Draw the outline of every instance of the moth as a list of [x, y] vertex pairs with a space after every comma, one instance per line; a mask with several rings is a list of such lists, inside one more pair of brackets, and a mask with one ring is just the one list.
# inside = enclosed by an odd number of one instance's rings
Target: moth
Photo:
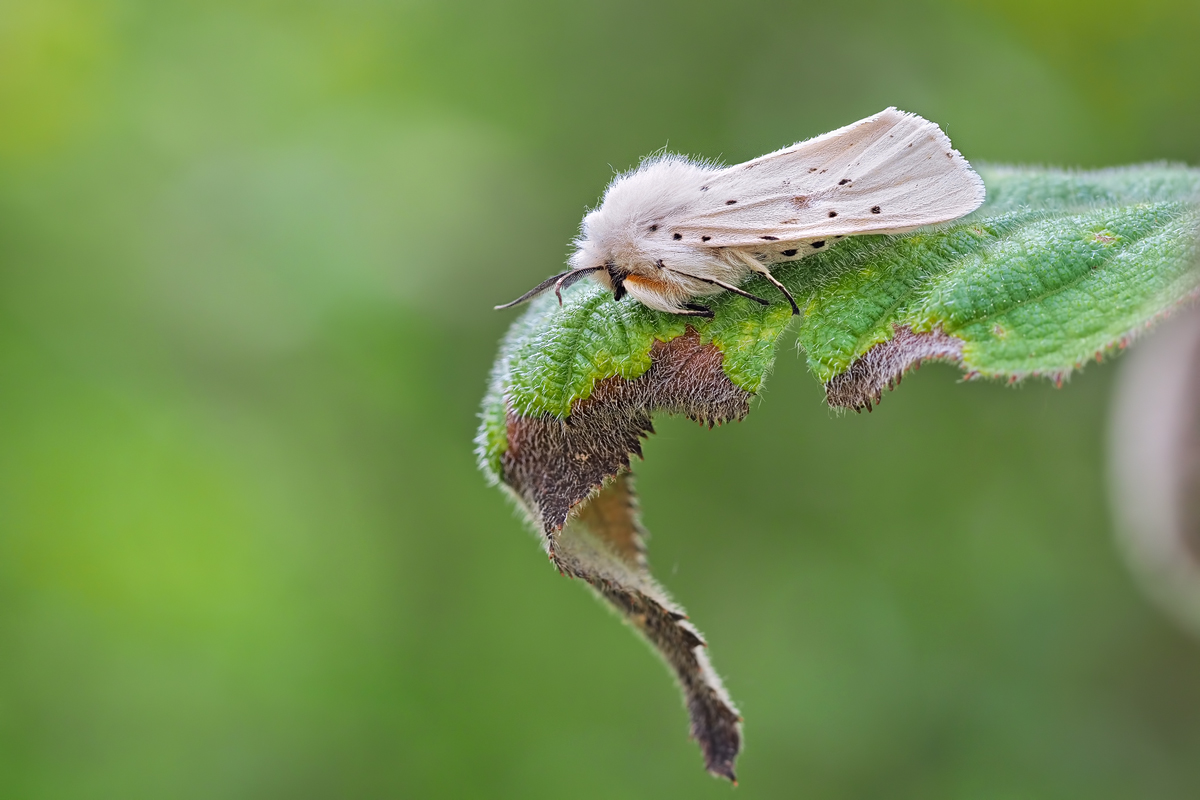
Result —
[[668, 153], [652, 157], [610, 182], [599, 206], [585, 215], [566, 271], [549, 278], [498, 310], [513, 307], [553, 288], [561, 305], [563, 289], [588, 276], [612, 292], [615, 300], [629, 296], [651, 308], [675, 314], [712, 317], [713, 311], [695, 300], [728, 291], [767, 306], [769, 301], [739, 288], [748, 277], [761, 274], [789, 301], [793, 315], [800, 312], [794, 297], [770, 272], [771, 265], [797, 260], [827, 248], [848, 235], [900, 233], [961, 217], [980, 207], [986, 194], [982, 180], [935, 123], [893, 107], [841, 128], [741, 164], [727, 167]]

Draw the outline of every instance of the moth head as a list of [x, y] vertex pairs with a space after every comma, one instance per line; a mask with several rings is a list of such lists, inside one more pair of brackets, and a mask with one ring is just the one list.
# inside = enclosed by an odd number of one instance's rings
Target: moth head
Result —
[[595, 274], [602, 282], [612, 290], [614, 299], [619, 301], [627, 294], [624, 281], [628, 273], [617, 266], [615, 262], [610, 260], [606, 262], [603, 269], [597, 271]]
[[624, 280], [628, 272], [620, 268], [610, 249], [603, 246], [587, 234], [587, 221], [585, 218], [584, 233], [574, 241], [576, 249], [569, 259], [570, 266], [576, 270], [589, 270], [592, 278], [606, 288], [613, 292], [614, 299], [619, 300], [626, 295]]
[[606, 262], [583, 267], [578, 267], [574, 269], [586, 271], [598, 283], [613, 293], [614, 300], [621, 300], [627, 293], [624, 283], [628, 273], [623, 270], [612, 260]]

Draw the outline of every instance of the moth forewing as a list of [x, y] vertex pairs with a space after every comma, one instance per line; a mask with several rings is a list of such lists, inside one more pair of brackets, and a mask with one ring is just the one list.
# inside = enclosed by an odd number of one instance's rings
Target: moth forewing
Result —
[[786, 244], [868, 233], [897, 233], [962, 217], [982, 204], [985, 192], [982, 181], [937, 125], [915, 115], [890, 108], [870, 118], [751, 161], [722, 170], [709, 181], [704, 207], [693, 219], [680, 223], [682, 239], [708, 247], [766, 246], [773, 251], [788, 249]]

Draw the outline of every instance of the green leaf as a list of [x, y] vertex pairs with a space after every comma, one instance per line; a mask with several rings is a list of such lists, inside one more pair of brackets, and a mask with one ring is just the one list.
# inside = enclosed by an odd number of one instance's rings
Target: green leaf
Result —
[[[714, 319], [696, 319], [655, 311], [635, 302], [616, 302], [604, 288], [585, 280], [566, 292], [561, 308], [552, 292], [542, 296], [515, 322], [502, 343], [481, 415], [483, 420], [477, 441], [481, 467], [492, 481], [500, 480], [499, 459], [507, 447], [505, 428], [506, 407], [524, 417], [547, 415], [565, 419], [575, 402], [588, 399], [597, 383], [615, 375], [631, 381], [643, 375], [651, 366], [650, 351], [655, 341], [669, 342], [684, 334], [689, 326], [724, 354], [723, 369], [735, 385], [753, 394], [761, 388], [774, 361], [776, 342], [793, 317], [785, 303], [764, 307], [726, 294], [707, 304], [715, 310]], [[760, 277], [746, 284], [761, 292], [775, 291]]]
[[1084, 173], [1004, 168], [982, 169], [990, 199], [979, 211], [955, 225], [887, 240], [856, 239], [825, 255], [820, 271], [833, 275], [814, 292], [798, 335], [814, 374], [827, 383], [842, 374], [875, 345], [889, 340], [899, 325], [919, 333], [938, 329], [962, 342], [961, 362], [971, 374], [1014, 379], [1040, 374], [1059, 378], [1117, 344], [1195, 291], [1197, 238], [1200, 233], [1200, 171], [1157, 165]]

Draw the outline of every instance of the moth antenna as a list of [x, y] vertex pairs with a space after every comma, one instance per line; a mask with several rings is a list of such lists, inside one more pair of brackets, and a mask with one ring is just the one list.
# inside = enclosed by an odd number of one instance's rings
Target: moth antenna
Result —
[[573, 270], [569, 270], [549, 278], [539, 284], [516, 299], [506, 304], [494, 306], [494, 310], [501, 310], [510, 308], [532, 299], [556, 284], [560, 280], [569, 274]]
[[770, 305], [769, 301], [732, 285], [716, 279], [705, 278], [664, 266], [663, 269], [681, 275], [712, 285], [715, 285], [727, 291], [734, 293], [752, 300], [764, 306]]
[[562, 299], [561, 292], [588, 275], [605, 268], [605, 266], [595, 267], [570, 270], [558, 277], [558, 279], [555, 283], [555, 293], [560, 306], [562, 305]]
[[738, 257], [753, 271], [762, 275], [778, 289], [787, 299], [791, 306], [793, 316], [799, 316], [800, 310], [794, 298], [787, 288], [773, 276], [767, 267], [751, 256], [743, 252], [734, 250]]

